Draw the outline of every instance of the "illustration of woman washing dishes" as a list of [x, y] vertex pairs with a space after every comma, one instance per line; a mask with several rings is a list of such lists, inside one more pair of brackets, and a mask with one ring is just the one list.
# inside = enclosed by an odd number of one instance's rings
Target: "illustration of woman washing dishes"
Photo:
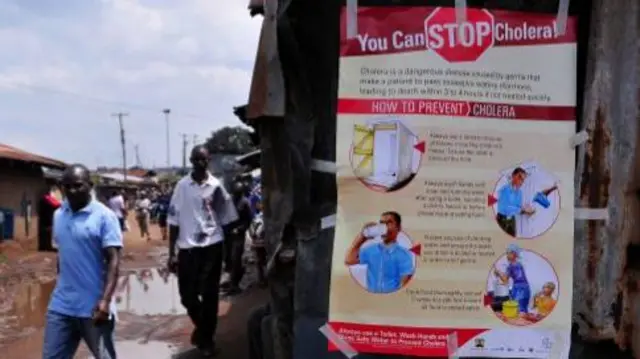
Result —
[[[505, 256], [493, 266], [491, 274], [494, 278], [490, 283], [486, 305], [503, 321], [508, 324], [520, 326], [533, 324], [550, 315], [557, 303], [556, 282], [552, 281], [540, 281], [549, 274], [536, 278], [536, 273], [531, 273], [533, 278], [527, 276], [525, 267], [532, 264], [527, 259], [533, 253], [523, 251], [517, 244], [512, 243], [507, 247]], [[532, 297], [532, 287], [541, 289]]]
[[494, 268], [494, 274], [505, 284], [511, 280], [512, 284], [510, 292], [510, 296], [513, 301], [517, 302], [520, 315], [525, 315], [529, 310], [529, 304], [531, 297], [531, 288], [525, 272], [525, 269], [521, 260], [521, 248], [517, 245], [513, 243], [507, 247], [506, 254], [508, 263], [506, 267], [506, 271], [502, 272], [498, 268]]

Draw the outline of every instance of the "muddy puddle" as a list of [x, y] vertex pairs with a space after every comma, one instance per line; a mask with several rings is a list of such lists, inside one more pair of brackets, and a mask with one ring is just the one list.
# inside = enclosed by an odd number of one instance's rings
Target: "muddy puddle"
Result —
[[[119, 318], [115, 332], [119, 357], [124, 359], [147, 358], [161, 359], [176, 358], [184, 359], [200, 357], [193, 351], [189, 342], [193, 327], [180, 302], [176, 276], [169, 274], [163, 267], [124, 271], [119, 279], [115, 298]], [[48, 302], [56, 281], [40, 277], [40, 282], [34, 281], [10, 288], [10, 292], [0, 294], [0, 359], [41, 359], [43, 330]], [[219, 323], [216, 340], [221, 348], [226, 348], [218, 359], [233, 359], [247, 357], [246, 325], [248, 316], [255, 307], [264, 303], [267, 299], [267, 290], [253, 287], [255, 283], [255, 274], [249, 269], [244, 281], [246, 285], [244, 293], [232, 298], [222, 296], [219, 305]], [[92, 358], [82, 343], [75, 359], [87, 359]], [[222, 282], [228, 280], [227, 276], [223, 274]]]
[[132, 271], [121, 276], [116, 292], [115, 299], [118, 311], [139, 315], [180, 315], [186, 313], [183, 306], [181, 305], [177, 287], [177, 279], [174, 275], [170, 275], [165, 269], [161, 268], [155, 269], [145, 269], [136, 271]]
[[[162, 268], [151, 268], [124, 272], [118, 282], [115, 299], [121, 322], [137, 324], [138, 328], [144, 328], [144, 323], [164, 323], [183, 315], [185, 311], [180, 302], [177, 287], [177, 278]], [[12, 301], [4, 303], [0, 310], [0, 351], [9, 349], [10, 358], [22, 359], [37, 358], [40, 352], [41, 331], [44, 326], [46, 312], [50, 296], [55, 286], [55, 279], [39, 282], [27, 283], [17, 288]], [[124, 333], [123, 338], [117, 330], [119, 352], [126, 353], [128, 357], [170, 358], [175, 349], [169, 342], [150, 340], [148, 333], [141, 329], [142, 338], [132, 338], [136, 335]], [[92, 358], [80, 351], [78, 358]]]

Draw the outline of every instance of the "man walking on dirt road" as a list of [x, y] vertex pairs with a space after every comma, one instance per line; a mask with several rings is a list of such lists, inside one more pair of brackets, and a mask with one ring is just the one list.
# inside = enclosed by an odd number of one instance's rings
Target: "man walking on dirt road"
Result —
[[177, 274], [181, 303], [185, 308], [195, 327], [191, 337], [192, 344], [198, 348], [204, 357], [213, 357], [216, 352], [214, 337], [217, 325], [219, 290], [224, 250], [223, 243], [227, 226], [237, 220], [238, 216], [232, 198], [224, 189], [221, 182], [208, 171], [210, 156], [209, 152], [205, 146], [199, 145], [193, 148], [190, 158], [193, 169], [191, 173], [180, 180], [176, 185], [171, 199], [167, 221], [169, 225], [169, 252], [168, 269]]
[[56, 286], [51, 296], [46, 317], [43, 350], [43, 359], [73, 359], [81, 339], [85, 341], [94, 358], [99, 359], [117, 359], [113, 338], [116, 311], [113, 296], [117, 284], [121, 251], [123, 240], [118, 219], [112, 211], [90, 195], [92, 187], [89, 170], [83, 165], [72, 165], [65, 171], [62, 179], [63, 191], [66, 198], [54, 215], [53, 226], [53, 237], [58, 247], [59, 272]]

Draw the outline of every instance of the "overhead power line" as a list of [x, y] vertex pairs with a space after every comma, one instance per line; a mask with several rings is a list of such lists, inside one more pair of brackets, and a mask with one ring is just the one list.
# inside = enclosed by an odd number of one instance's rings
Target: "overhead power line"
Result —
[[[20, 84], [12, 84], [12, 86], [36, 91], [45, 92], [66, 96], [93, 102], [102, 103], [108, 105], [115, 105], [132, 109], [157, 113], [164, 110], [162, 107], [155, 107], [127, 101], [115, 100], [111, 100], [87, 95], [70, 91], [34, 85]], [[178, 112], [179, 117], [186, 117], [198, 119], [210, 119], [210, 117], [194, 114]], [[177, 113], [172, 108], [171, 113]]]

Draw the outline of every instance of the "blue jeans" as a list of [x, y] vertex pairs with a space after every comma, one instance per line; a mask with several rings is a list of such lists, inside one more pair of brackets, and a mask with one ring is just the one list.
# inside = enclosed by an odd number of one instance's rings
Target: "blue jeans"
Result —
[[52, 311], [47, 311], [46, 320], [43, 349], [43, 359], [73, 359], [81, 340], [84, 340], [95, 359], [116, 359], [116, 355], [113, 336], [115, 323], [114, 319], [96, 326], [90, 318], [81, 318], [68, 316]]

